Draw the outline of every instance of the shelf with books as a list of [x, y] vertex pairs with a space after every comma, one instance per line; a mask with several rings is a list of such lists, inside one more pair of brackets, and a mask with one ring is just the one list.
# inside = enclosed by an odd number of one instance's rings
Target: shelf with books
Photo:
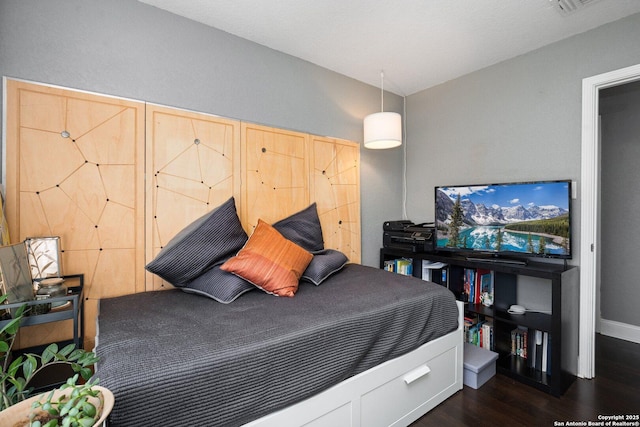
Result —
[[[577, 267], [551, 263], [530, 261], [525, 265], [502, 264], [440, 253], [422, 253], [406, 252], [383, 247], [380, 254], [381, 268], [386, 260], [401, 257], [411, 257], [413, 264], [413, 276], [421, 277], [422, 266], [425, 261], [430, 264], [442, 263], [446, 277], [445, 282], [438, 282], [440, 275], [431, 273], [433, 281], [447, 286], [458, 299], [465, 302], [465, 318], [469, 321], [468, 329], [474, 328], [479, 333], [466, 338], [482, 345], [480, 338], [483, 324], [491, 327], [489, 345], [491, 350], [499, 353], [496, 371], [556, 396], [562, 395], [574, 380], [577, 371], [579, 274]], [[546, 372], [542, 371], [543, 362], [531, 365], [531, 361], [511, 353], [511, 332], [519, 327], [526, 329], [528, 337], [535, 336], [538, 331], [554, 344], [547, 343], [546, 358]], [[521, 305], [528, 309], [522, 314], [514, 314], [507, 312], [512, 305]], [[544, 296], [541, 310], [531, 310], [538, 305], [538, 293]], [[527, 347], [527, 355], [531, 354], [530, 342]]]
[[549, 389], [554, 383], [555, 378], [552, 374], [552, 358], [554, 354], [552, 343], [552, 336], [548, 332], [527, 328], [522, 326], [518, 326], [511, 330], [511, 349], [509, 355], [500, 359], [498, 368], [507, 372], [513, 377], [520, 379], [525, 379], [543, 390]]
[[464, 327], [464, 342], [493, 351], [495, 347], [494, 335], [493, 318], [478, 315], [476, 316], [465, 316], [464, 319], [465, 324]]
[[[411, 275], [420, 279], [433, 282], [447, 287], [448, 281], [448, 267], [445, 263], [439, 262], [431, 262], [423, 257], [420, 253], [382, 248], [380, 254], [380, 268], [390, 271], [398, 273]], [[405, 274], [398, 270], [398, 260], [404, 260], [403, 262], [409, 261], [410, 265], [405, 266]]]
[[482, 304], [490, 307], [493, 303], [494, 297], [494, 272], [484, 268], [464, 268], [463, 273], [463, 300], [475, 305]]
[[407, 275], [413, 275], [413, 260], [410, 258], [397, 258], [397, 259], [384, 260], [384, 267], [383, 267], [386, 271], [393, 272], [398, 274]]

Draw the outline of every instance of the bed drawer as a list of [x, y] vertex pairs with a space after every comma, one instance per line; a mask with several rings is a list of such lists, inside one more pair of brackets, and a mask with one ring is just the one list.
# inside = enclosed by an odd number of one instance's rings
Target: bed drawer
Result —
[[403, 374], [363, 395], [361, 402], [361, 418], [363, 426], [391, 426], [398, 420], [384, 408], [395, 407], [403, 414], [407, 414], [426, 404], [433, 398], [450, 386], [454, 386], [457, 378], [456, 373], [456, 349], [452, 348], [434, 357], [427, 362], [411, 368]]

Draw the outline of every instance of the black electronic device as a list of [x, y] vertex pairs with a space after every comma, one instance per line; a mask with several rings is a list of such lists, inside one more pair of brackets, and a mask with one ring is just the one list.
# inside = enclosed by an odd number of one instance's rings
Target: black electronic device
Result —
[[385, 221], [383, 224], [383, 231], [404, 231], [404, 229], [408, 226], [414, 225], [411, 221], [407, 220], [396, 220], [392, 221]]
[[[383, 247], [396, 249], [413, 252], [431, 252], [435, 250], [435, 228], [433, 223], [414, 224], [410, 221], [406, 221], [402, 229], [386, 230], [383, 233]], [[398, 223], [393, 226], [398, 228]]]

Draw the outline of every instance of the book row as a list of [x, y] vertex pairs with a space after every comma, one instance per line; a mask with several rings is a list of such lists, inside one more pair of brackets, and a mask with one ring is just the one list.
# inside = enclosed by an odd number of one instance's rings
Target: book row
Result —
[[486, 306], [492, 306], [494, 299], [494, 275], [493, 271], [477, 268], [479, 269], [467, 268], [464, 271], [464, 290], [463, 297], [464, 301], [473, 304], [482, 304]]
[[406, 275], [413, 275], [413, 260], [409, 258], [398, 258], [400, 259], [388, 260], [384, 262], [384, 270], [392, 272], [399, 274]]
[[439, 262], [434, 262], [426, 260], [422, 260], [422, 270], [418, 272], [414, 272], [413, 262], [413, 258], [401, 258], [397, 259], [389, 260], [384, 261], [384, 269], [388, 271], [406, 275], [414, 275], [426, 281], [430, 281], [447, 286], [447, 264]]
[[551, 374], [551, 335], [547, 332], [519, 326], [511, 331], [511, 355], [525, 359], [528, 367], [535, 370]]
[[493, 322], [489, 319], [480, 319], [468, 317], [464, 317], [464, 336], [465, 342], [490, 350], [494, 350], [494, 333]]

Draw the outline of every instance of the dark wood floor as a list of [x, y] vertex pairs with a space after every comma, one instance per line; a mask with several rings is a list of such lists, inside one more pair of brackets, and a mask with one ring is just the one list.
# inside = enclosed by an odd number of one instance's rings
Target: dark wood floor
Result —
[[593, 380], [577, 379], [562, 397], [557, 398], [512, 380], [505, 376], [498, 374], [477, 390], [467, 387], [450, 398], [411, 425], [411, 427], [445, 426], [554, 426], [556, 422], [584, 422], [587, 426], [589, 421], [595, 422], [600, 421], [598, 415], [640, 415], [640, 345], [609, 337], [598, 335], [596, 339], [596, 376]]

